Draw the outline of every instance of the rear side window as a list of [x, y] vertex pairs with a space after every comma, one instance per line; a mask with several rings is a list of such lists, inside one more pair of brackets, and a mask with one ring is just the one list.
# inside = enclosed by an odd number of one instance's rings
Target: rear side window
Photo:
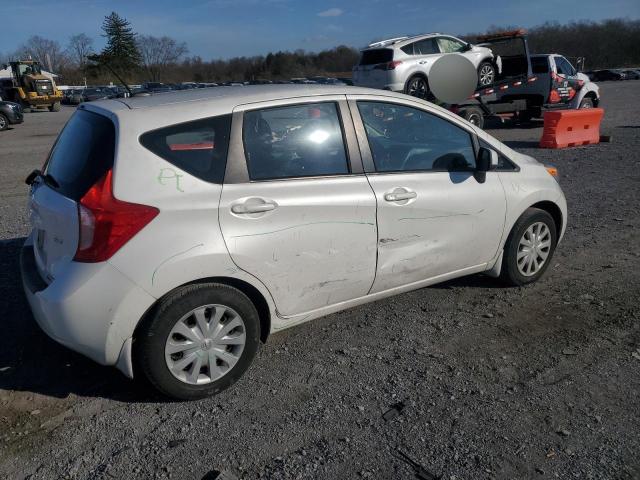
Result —
[[59, 136], [50, 154], [46, 164], [45, 171], [57, 184], [56, 190], [63, 195], [74, 200], [78, 200], [113, 166], [115, 145], [115, 127], [111, 120], [104, 116], [84, 110], [78, 110], [70, 119]]
[[250, 180], [256, 180], [347, 174], [349, 171], [341, 124], [338, 116], [337, 105], [332, 102], [326, 102], [264, 109], [245, 112], [243, 124], [243, 140]]
[[389, 62], [393, 60], [393, 50], [389, 49], [375, 49], [371, 50], [367, 50], [363, 51], [361, 56], [360, 65], [372, 65]]
[[531, 61], [532, 71], [533, 74], [540, 74], [549, 73], [549, 65], [547, 57], [531, 57]]
[[145, 133], [140, 138], [140, 143], [146, 148], [175, 166], [196, 177], [212, 183], [222, 183], [225, 171], [231, 123], [231, 115], [225, 115], [174, 125]]

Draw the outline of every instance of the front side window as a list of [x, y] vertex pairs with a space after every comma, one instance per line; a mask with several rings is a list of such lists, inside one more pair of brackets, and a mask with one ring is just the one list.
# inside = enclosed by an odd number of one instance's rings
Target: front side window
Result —
[[437, 41], [439, 46], [442, 53], [454, 53], [463, 51], [465, 47], [464, 43], [460, 41], [450, 38], [445, 37], [441, 37], [437, 39]]
[[414, 108], [396, 104], [378, 102], [360, 101], [358, 106], [366, 131], [376, 170], [380, 172], [421, 171], [471, 171], [475, 169], [475, 154], [470, 133], [448, 121], [430, 113]]
[[196, 177], [209, 182], [222, 183], [225, 171], [230, 130], [231, 115], [224, 115], [171, 126], [145, 133], [140, 137], [140, 141], [143, 146], [170, 163]]
[[263, 180], [285, 178], [349, 174], [349, 170], [341, 124], [339, 118], [337, 105], [331, 102], [286, 106], [244, 112], [243, 131], [243, 140], [249, 175], [251, 180]]

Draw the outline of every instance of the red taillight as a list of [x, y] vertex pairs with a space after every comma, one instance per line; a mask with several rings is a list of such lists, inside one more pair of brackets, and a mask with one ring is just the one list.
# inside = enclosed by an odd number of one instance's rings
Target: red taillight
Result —
[[392, 61], [385, 63], [376, 65], [373, 69], [389, 70], [393, 70], [399, 65], [403, 62], [401, 61]]
[[149, 206], [121, 201], [113, 197], [112, 184], [112, 172], [110, 169], [81, 199], [78, 206], [79, 232], [79, 239], [78, 246], [74, 259], [75, 261], [91, 263], [100, 262], [107, 260], [152, 220], [160, 212], [157, 208]]

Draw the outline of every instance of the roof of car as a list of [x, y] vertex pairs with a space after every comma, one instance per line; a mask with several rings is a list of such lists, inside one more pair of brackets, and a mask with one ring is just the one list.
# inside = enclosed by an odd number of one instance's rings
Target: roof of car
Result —
[[314, 84], [269, 84], [261, 85], [218, 87], [174, 91], [146, 96], [139, 96], [103, 101], [94, 103], [107, 110], [120, 110], [123, 104], [132, 110], [182, 104], [212, 102], [218, 102], [237, 105], [298, 97], [329, 95], [362, 94], [381, 94], [381, 90], [376, 90], [358, 87]]
[[410, 36], [392, 38], [371, 43], [365, 48], [361, 51], [372, 49], [387, 48], [392, 46], [396, 46], [401, 47], [407, 44], [423, 39], [439, 36], [443, 36], [447, 37], [458, 38], [451, 35], [435, 32], [429, 33]]

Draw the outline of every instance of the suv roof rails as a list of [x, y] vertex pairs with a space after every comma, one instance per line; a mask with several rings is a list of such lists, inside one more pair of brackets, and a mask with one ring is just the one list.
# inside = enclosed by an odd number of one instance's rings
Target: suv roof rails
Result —
[[397, 43], [401, 41], [436, 35], [442, 35], [436, 31], [431, 33], [426, 33], [415, 35], [411, 35], [392, 38], [374, 42], [368, 45], [367, 48], [380, 47], [386, 45], [391, 45]]
[[382, 46], [388, 44], [392, 44], [409, 38], [411, 37], [405, 36], [401, 37], [397, 37], [374, 42], [368, 45], [368, 47], [377, 47]]

